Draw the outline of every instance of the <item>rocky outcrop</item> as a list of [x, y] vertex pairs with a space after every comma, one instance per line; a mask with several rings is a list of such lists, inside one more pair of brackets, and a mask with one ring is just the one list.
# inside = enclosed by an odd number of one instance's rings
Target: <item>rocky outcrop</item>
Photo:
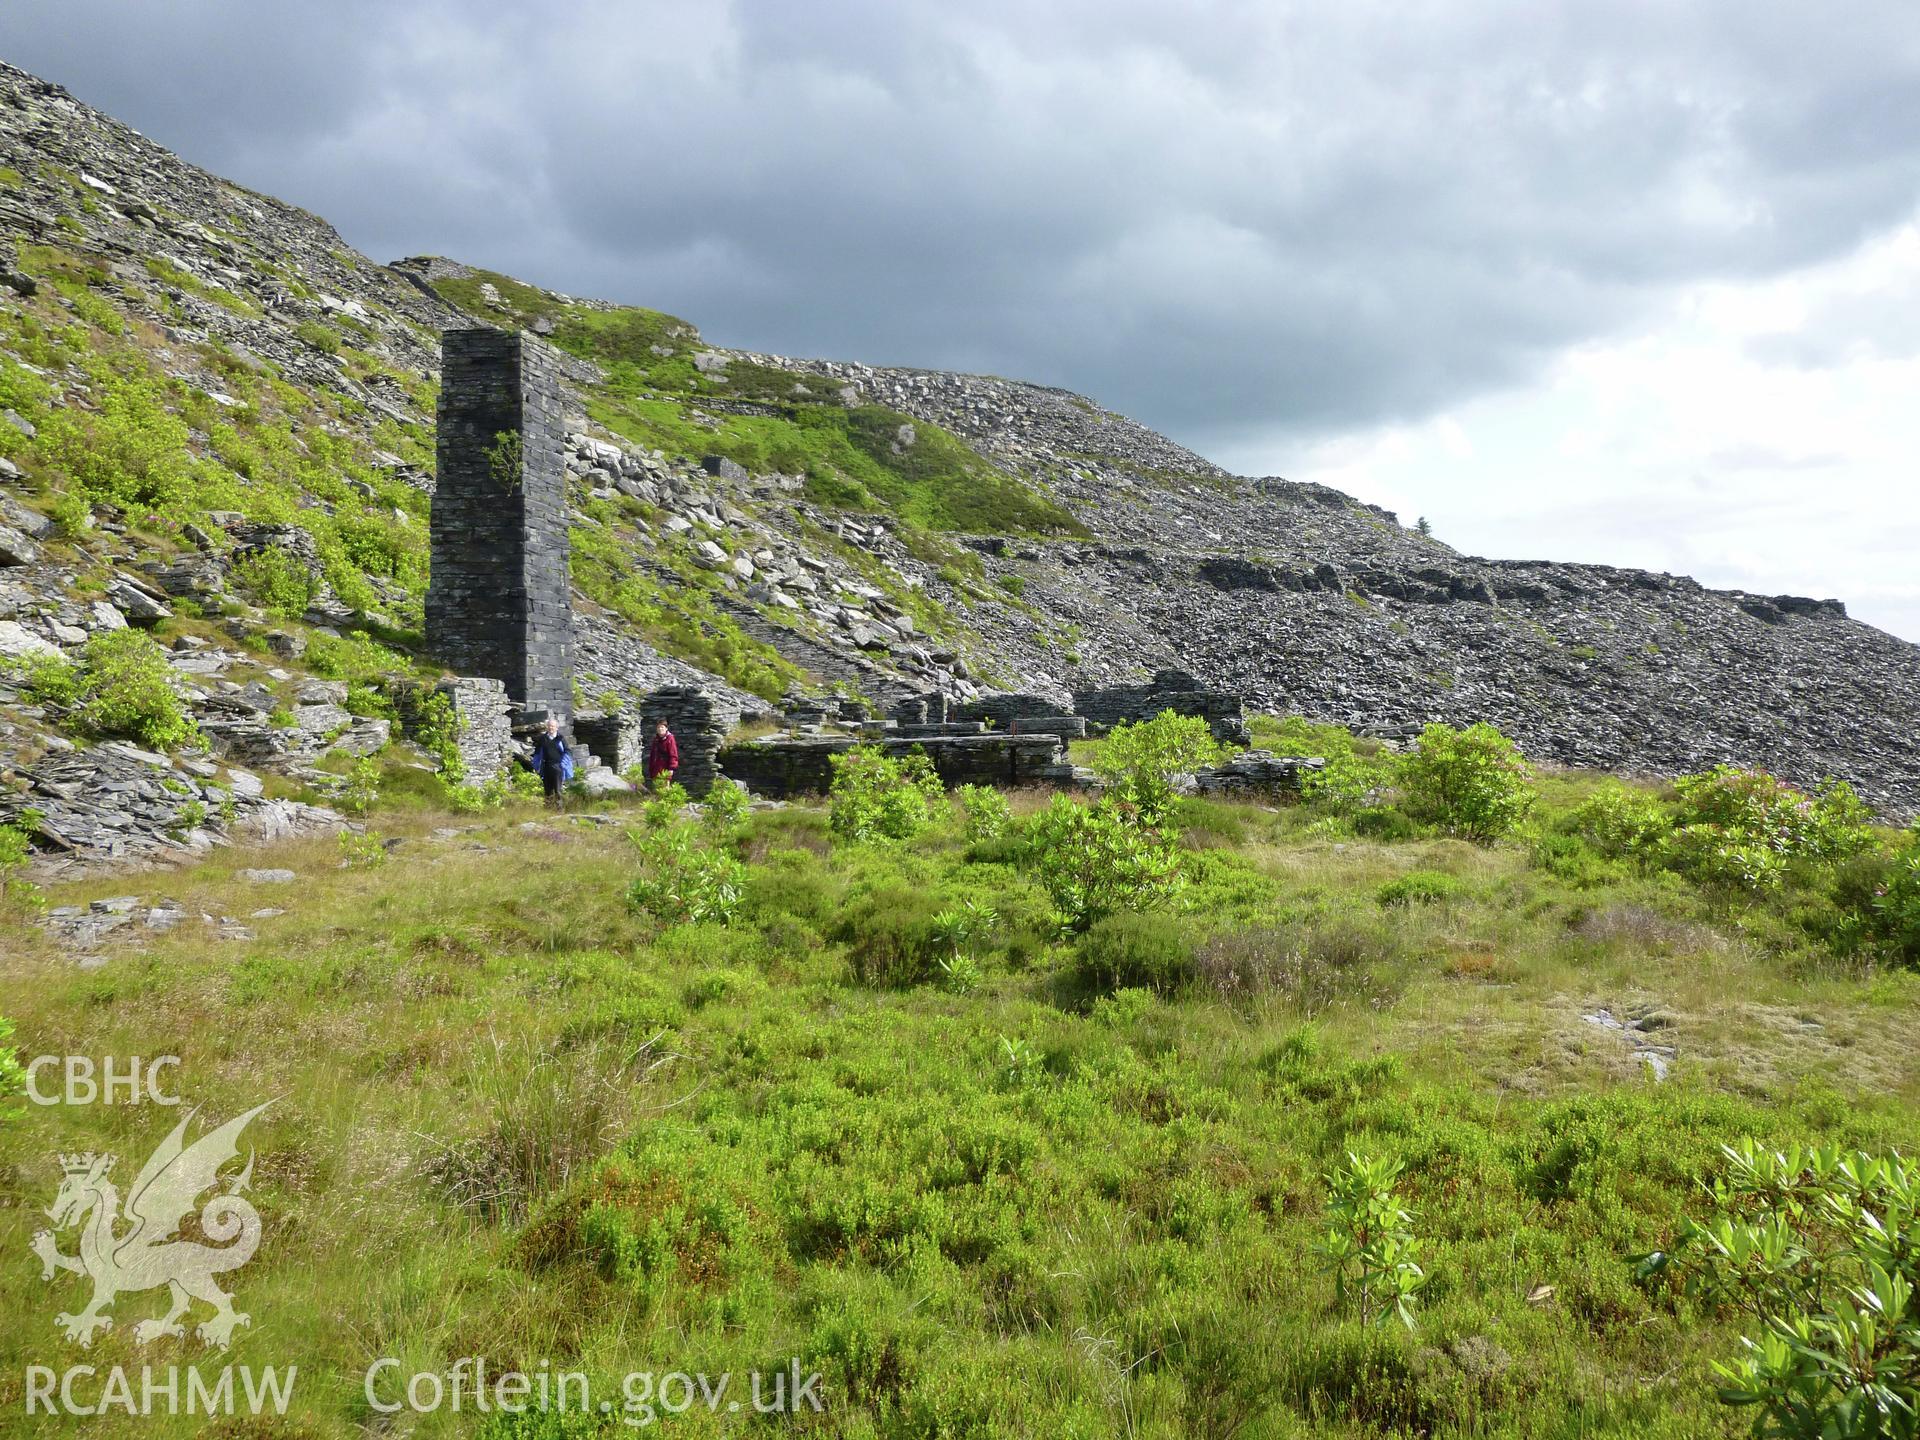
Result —
[[336, 829], [344, 822], [329, 810], [266, 797], [261, 779], [249, 771], [194, 757], [174, 759], [118, 742], [79, 748], [55, 748], [19, 771], [18, 788], [0, 793], [0, 822], [22, 827], [54, 866], [63, 859], [88, 862], [153, 863], [192, 859], [238, 835], [265, 841]]

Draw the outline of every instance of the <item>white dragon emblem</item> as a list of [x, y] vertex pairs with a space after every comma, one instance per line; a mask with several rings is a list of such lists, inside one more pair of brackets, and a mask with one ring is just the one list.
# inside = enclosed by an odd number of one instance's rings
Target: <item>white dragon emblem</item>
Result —
[[105, 1312], [119, 1294], [168, 1285], [172, 1302], [165, 1316], [140, 1321], [132, 1332], [139, 1343], [186, 1334], [180, 1320], [196, 1297], [215, 1306], [215, 1313], [195, 1328], [200, 1340], [225, 1349], [235, 1327], [251, 1323], [248, 1314], [235, 1312], [231, 1297], [215, 1284], [214, 1276], [242, 1267], [257, 1250], [262, 1228], [258, 1212], [242, 1195], [252, 1179], [253, 1156], [199, 1212], [199, 1229], [213, 1245], [177, 1237], [200, 1195], [218, 1182], [219, 1169], [238, 1156], [237, 1137], [272, 1100], [183, 1145], [184, 1134], [198, 1109], [185, 1116], [150, 1157], [132, 1184], [122, 1217], [118, 1191], [107, 1177], [117, 1157], [90, 1153], [60, 1156], [64, 1179], [53, 1205], [46, 1212], [56, 1229], [80, 1226], [77, 1257], [59, 1253], [52, 1231], [40, 1230], [30, 1245], [42, 1262], [45, 1281], [61, 1269], [89, 1277], [95, 1289], [83, 1312], [57, 1315], [57, 1324], [70, 1340], [90, 1346], [95, 1331], [110, 1328], [114, 1320]]

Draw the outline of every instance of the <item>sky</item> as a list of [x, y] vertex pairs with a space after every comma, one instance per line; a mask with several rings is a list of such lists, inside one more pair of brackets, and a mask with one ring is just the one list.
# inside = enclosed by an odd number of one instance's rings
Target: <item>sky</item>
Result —
[[1909, 0], [1849, 0], [1817, 9], [1737, 0], [1181, 0], [673, 0], [336, 0], [306, 7], [228, 0], [12, 0], [0, 10], [0, 53], [213, 171], [319, 213], [375, 259], [439, 252], [553, 288], [672, 311], [722, 346], [978, 371], [1071, 387], [1242, 473], [1324, 482], [1415, 519], [1469, 554], [1642, 565], [1731, 588], [1843, 598], [1854, 616], [1920, 642], [1920, 9]]

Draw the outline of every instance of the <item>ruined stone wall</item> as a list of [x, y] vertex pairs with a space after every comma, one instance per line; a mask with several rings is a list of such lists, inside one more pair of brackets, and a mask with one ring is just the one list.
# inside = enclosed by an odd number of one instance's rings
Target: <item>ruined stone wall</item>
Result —
[[[1064, 762], [1062, 741], [1056, 736], [988, 734], [917, 739], [885, 738], [873, 743], [894, 759], [919, 751], [926, 755], [940, 779], [949, 789], [965, 784], [1016, 787], [1073, 782], [1076, 778]], [[717, 758], [722, 772], [757, 794], [774, 798], [827, 792], [832, 782], [832, 756], [863, 742], [851, 736], [799, 736], [746, 742], [726, 747]]]
[[1145, 685], [1107, 687], [1073, 692], [1074, 712], [1103, 730], [1119, 723], [1145, 721], [1169, 709], [1179, 715], [1197, 716], [1206, 720], [1216, 740], [1245, 744], [1247, 737], [1242, 699], [1233, 693], [1204, 689], [1192, 675], [1180, 670], [1162, 670]]
[[1007, 728], [1011, 721], [1023, 718], [1062, 717], [1072, 713], [1057, 703], [1039, 695], [1007, 692], [991, 692], [965, 702], [954, 708], [949, 717], [969, 721], [990, 721], [1000, 728]]
[[563, 462], [566, 433], [559, 370], [545, 346], [533, 338], [487, 326], [443, 331], [441, 391], [437, 411], [437, 479], [431, 519], [431, 581], [426, 601], [426, 641], [431, 654], [454, 671], [498, 679], [521, 709], [565, 715], [571, 711], [571, 606], [568, 573], [568, 509]]
[[502, 684], [494, 679], [477, 677], [458, 677], [431, 684], [397, 679], [387, 687], [404, 735], [410, 739], [431, 741], [431, 721], [427, 706], [432, 697], [445, 696], [456, 728], [455, 741], [466, 783], [483, 784], [506, 772], [511, 762], [513, 738], [511, 724], [512, 705]]
[[697, 687], [666, 687], [650, 692], [640, 704], [643, 744], [651, 739], [657, 720], [665, 718], [676, 739], [681, 764], [675, 780], [697, 798], [706, 796], [717, 774], [717, 756], [729, 726], [727, 714], [709, 693]]

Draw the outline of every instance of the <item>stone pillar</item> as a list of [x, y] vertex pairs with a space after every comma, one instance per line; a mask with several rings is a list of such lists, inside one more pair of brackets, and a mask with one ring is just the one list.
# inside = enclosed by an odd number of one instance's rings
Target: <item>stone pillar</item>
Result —
[[642, 746], [652, 740], [656, 721], [665, 718], [676, 740], [681, 764], [675, 780], [697, 798], [706, 796], [717, 775], [716, 757], [728, 728], [724, 715], [718, 710], [711, 695], [696, 687], [664, 687], [648, 693], [638, 708], [642, 718]]
[[477, 784], [490, 781], [510, 768], [512, 751], [511, 706], [501, 683], [489, 678], [457, 677], [434, 684], [407, 679], [393, 681], [387, 688], [404, 735], [417, 741], [427, 739], [428, 703], [435, 696], [446, 697], [455, 729], [454, 741], [467, 782]]
[[497, 678], [520, 710], [568, 715], [571, 710], [571, 619], [564, 413], [557, 367], [541, 342], [515, 332], [483, 327], [446, 330], [442, 336], [442, 382], [437, 415], [437, 480], [431, 515], [431, 579], [425, 607], [426, 643], [432, 656], [461, 674]]

